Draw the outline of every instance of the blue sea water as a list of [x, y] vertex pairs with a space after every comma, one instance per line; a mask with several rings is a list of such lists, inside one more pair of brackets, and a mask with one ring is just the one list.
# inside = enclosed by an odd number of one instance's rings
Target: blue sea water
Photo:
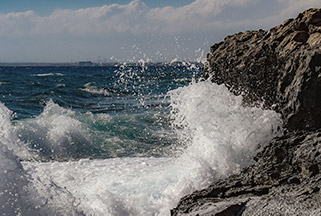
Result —
[[182, 196], [207, 186], [214, 180], [234, 174], [250, 164], [257, 151], [268, 141], [282, 132], [276, 129], [282, 126], [281, 116], [273, 111], [243, 106], [242, 97], [231, 94], [224, 85], [219, 85], [206, 81], [201, 81], [201, 64], [196, 63], [154, 64], [129, 64], [123, 63], [108, 66], [86, 67], [0, 67], [0, 213], [5, 215], [169, 215]]
[[[130, 156], [158, 156], [166, 153], [166, 148], [175, 142], [175, 138], [169, 135], [171, 131], [169, 117], [169, 101], [166, 95], [169, 90], [188, 85], [193, 80], [200, 76], [200, 64], [184, 66], [180, 65], [156, 64], [145, 65], [137, 64], [117, 64], [109, 66], [85, 67], [4, 67], [0, 68], [0, 81], [1, 102], [14, 112], [14, 123], [25, 125], [19, 131], [22, 140], [27, 143], [33, 149], [37, 150], [43, 156], [55, 157], [59, 159], [78, 158], [104, 158]], [[87, 136], [82, 139], [78, 137], [73, 137], [74, 146], [63, 154], [54, 154], [45, 142], [45, 139], [34, 138], [39, 135], [37, 130], [41, 130], [40, 126], [36, 127], [31, 119], [40, 115], [46, 106], [53, 112], [60, 112], [55, 109], [54, 105], [74, 111], [72, 117], [81, 122], [86, 129]], [[104, 117], [111, 121], [99, 120]]]

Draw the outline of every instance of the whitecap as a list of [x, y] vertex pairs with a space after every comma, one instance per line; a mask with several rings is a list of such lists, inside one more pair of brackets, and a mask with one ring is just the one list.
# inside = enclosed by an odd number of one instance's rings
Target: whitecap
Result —
[[61, 88], [65, 87], [65, 84], [61, 83], [60, 83], [56, 85], [56, 87]]
[[60, 73], [47, 73], [43, 74], [33, 74], [32, 76], [42, 77], [51, 76], [64, 76], [64, 74]]
[[77, 155], [78, 150], [81, 146], [76, 144], [80, 144], [85, 146], [90, 144], [90, 136], [86, 127], [83, 123], [76, 118], [76, 113], [70, 109], [62, 108], [51, 100], [46, 103], [45, 108], [41, 114], [35, 118], [27, 119], [17, 122], [15, 129], [15, 133], [19, 135], [20, 139], [26, 143], [34, 149], [36, 149], [39, 155], [43, 157], [52, 157], [60, 159], [69, 158]]
[[88, 83], [84, 85], [84, 88], [79, 89], [81, 90], [88, 93], [92, 94], [99, 95], [109, 96], [111, 94], [106, 89], [90, 85], [93, 83]]

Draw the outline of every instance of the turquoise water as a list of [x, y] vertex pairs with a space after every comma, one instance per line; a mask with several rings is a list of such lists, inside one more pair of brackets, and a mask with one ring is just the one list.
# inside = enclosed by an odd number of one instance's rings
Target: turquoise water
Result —
[[[169, 115], [169, 102], [166, 95], [169, 90], [188, 85], [194, 79], [200, 76], [200, 64], [195, 67], [177, 65], [173, 66], [164, 64], [136, 65], [117, 64], [110, 66], [96, 67], [0, 67], [0, 81], [1, 102], [14, 112], [13, 119], [17, 126], [18, 135], [22, 141], [26, 143], [44, 159], [51, 159], [68, 160], [68, 158], [103, 158], [133, 156], [161, 156], [168, 153], [168, 147], [177, 141], [172, 133]], [[48, 130], [53, 126], [44, 122], [53, 120], [61, 115], [61, 124], [69, 119], [77, 121], [76, 130], [57, 138], [62, 149], [53, 151], [53, 142], [47, 136]]]

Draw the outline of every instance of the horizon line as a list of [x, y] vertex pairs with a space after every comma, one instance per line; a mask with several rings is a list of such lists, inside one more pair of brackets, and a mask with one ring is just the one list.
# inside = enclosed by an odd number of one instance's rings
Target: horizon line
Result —
[[[78, 61], [76, 62], [0, 62], [0, 66], [108, 66], [118, 64], [141, 64], [139, 65], [148, 64], [178, 64], [182, 63], [183, 64], [185, 63], [202, 64], [202, 62], [194, 61], [167, 61], [147, 62], [132, 61], [126, 62], [127, 61], [108, 62], [100, 62], [86, 61]], [[80, 65], [85, 62], [89, 64], [87, 65]]]

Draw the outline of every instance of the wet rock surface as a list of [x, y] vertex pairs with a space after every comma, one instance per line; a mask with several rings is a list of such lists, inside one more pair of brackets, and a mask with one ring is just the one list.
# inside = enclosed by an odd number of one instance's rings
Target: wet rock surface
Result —
[[181, 199], [177, 207], [171, 211], [172, 215], [276, 215], [321, 215], [321, 197], [320, 193], [321, 185], [321, 9], [309, 9], [299, 14], [297, 18], [286, 20], [283, 24], [266, 31], [249, 31], [226, 37], [223, 42], [213, 45], [208, 56], [208, 64], [204, 69], [204, 78], [209, 79], [213, 82], [226, 85], [234, 94], [243, 94], [245, 105], [260, 105], [268, 109], [273, 109], [282, 114], [286, 131], [283, 136], [272, 140], [265, 147], [254, 159], [253, 165], [245, 169], [238, 175], [231, 176], [227, 179], [220, 180], [203, 190], [195, 192]]

